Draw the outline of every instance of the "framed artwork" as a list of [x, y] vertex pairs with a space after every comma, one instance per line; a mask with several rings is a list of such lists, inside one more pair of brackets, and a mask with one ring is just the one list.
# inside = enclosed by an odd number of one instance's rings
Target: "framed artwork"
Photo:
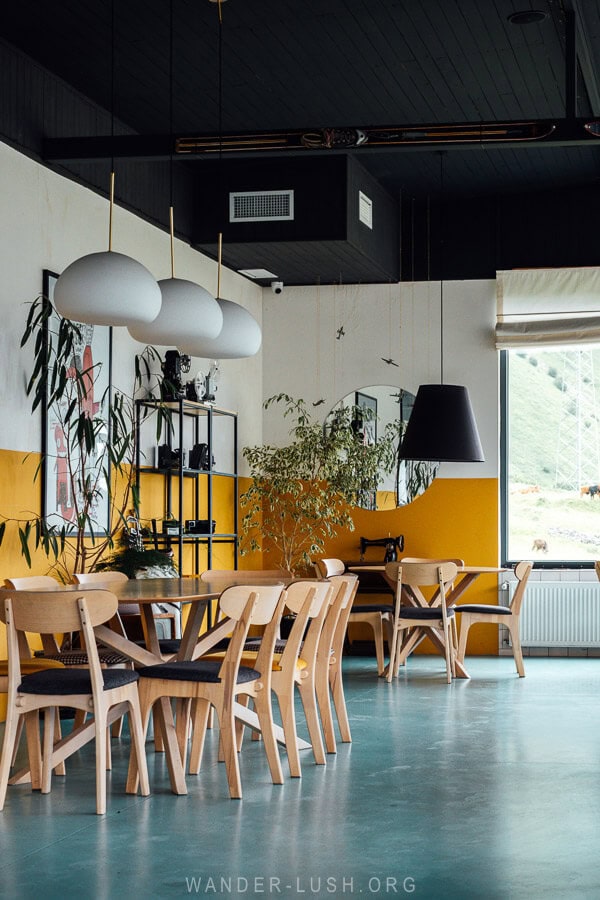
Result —
[[[109, 462], [103, 448], [109, 438], [108, 428], [111, 380], [111, 357], [112, 331], [111, 327], [77, 323], [82, 336], [74, 348], [72, 366], [81, 374], [86, 386], [83, 403], [87, 416], [94, 419], [96, 426], [101, 419], [106, 423], [96, 436], [96, 453], [85, 458], [85, 472], [74, 430], [64, 421], [67, 410], [76, 397], [76, 382], [71, 374], [64, 396], [60, 402], [48, 403], [48, 390], [42, 412], [42, 514], [49, 526], [72, 526], [76, 530], [77, 511], [81, 506], [83, 480], [86, 475], [91, 475], [97, 488], [94, 502], [90, 511], [91, 526], [95, 534], [106, 533], [110, 524], [110, 509], [107, 480], [110, 475]], [[54, 311], [46, 322], [44, 336], [48, 366], [53, 362], [49, 347], [55, 344], [60, 318]], [[58, 274], [43, 270], [43, 296], [52, 302]], [[92, 534], [88, 524], [85, 534]]]
[[362, 430], [364, 443], [369, 446], [373, 446], [377, 441], [377, 398], [368, 395], [358, 391], [355, 394], [355, 406], [364, 411], [362, 417]]

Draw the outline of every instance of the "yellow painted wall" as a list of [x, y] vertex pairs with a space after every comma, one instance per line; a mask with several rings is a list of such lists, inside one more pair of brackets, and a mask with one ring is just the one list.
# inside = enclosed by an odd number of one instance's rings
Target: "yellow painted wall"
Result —
[[[376, 512], [353, 509], [355, 530], [342, 532], [326, 546], [324, 555], [348, 560], [359, 559], [359, 537], [376, 538], [403, 534], [405, 538], [404, 556], [463, 558], [467, 565], [499, 565], [498, 524], [498, 479], [445, 479], [437, 478], [426, 492], [408, 506], [388, 511]], [[498, 655], [497, 629], [493, 627], [474, 627], [469, 634], [468, 654]], [[497, 576], [480, 576], [463, 597], [463, 602], [497, 604]], [[383, 558], [383, 548], [368, 549], [368, 558], [377, 561]], [[276, 560], [265, 553], [265, 567], [276, 566]]]

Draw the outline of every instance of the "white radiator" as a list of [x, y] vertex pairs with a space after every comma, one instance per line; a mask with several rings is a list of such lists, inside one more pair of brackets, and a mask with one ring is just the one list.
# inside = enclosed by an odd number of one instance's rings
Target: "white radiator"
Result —
[[[600, 582], [534, 582], [530, 580], [527, 585], [521, 611], [520, 633], [522, 647], [600, 647]], [[515, 585], [510, 585], [511, 596]], [[506, 597], [506, 593], [501, 593], [501, 597]]]

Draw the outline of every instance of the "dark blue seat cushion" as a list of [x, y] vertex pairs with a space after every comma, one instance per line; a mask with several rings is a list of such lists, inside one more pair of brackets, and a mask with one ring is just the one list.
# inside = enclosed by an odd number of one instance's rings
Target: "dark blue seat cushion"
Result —
[[[438, 620], [442, 620], [442, 611], [441, 607], [401, 607], [400, 614], [400, 618], [405, 619], [413, 619], [426, 620], [424, 619]], [[454, 614], [454, 608], [447, 608], [447, 615], [450, 619]]]
[[[156, 678], [181, 681], [220, 683], [219, 672], [223, 661], [200, 660], [176, 661], [145, 667], [139, 670], [140, 677]], [[237, 684], [250, 682], [260, 678], [260, 674], [257, 670], [244, 666], [240, 666], [237, 679]]]
[[[36, 653], [36, 657], [44, 658], [59, 661], [65, 666], [87, 666], [89, 662], [87, 651], [80, 649], [73, 649], [75, 650], [58, 651], [55, 653]], [[104, 666], [122, 665], [130, 662], [128, 658], [111, 649], [99, 647], [98, 652], [100, 663]]]
[[509, 607], [480, 604], [466, 604], [462, 605], [457, 605], [454, 609], [458, 612], [468, 612], [499, 615], [511, 615], [512, 611]]
[[369, 612], [394, 613], [394, 608], [392, 605], [383, 603], [379, 604], [373, 603], [375, 604], [367, 604], [353, 605], [351, 613]]
[[[41, 671], [23, 677], [19, 690], [22, 693], [47, 695], [92, 694], [92, 689], [89, 669], [67, 668], [55, 668]], [[138, 674], [130, 669], [102, 669], [105, 690], [123, 686], [138, 681]]]
[[[159, 639], [158, 643], [159, 643], [160, 652], [164, 654], [175, 654], [179, 652], [181, 641], [178, 639]], [[138, 645], [145, 648], [147, 644], [142, 640], [134, 642]]]

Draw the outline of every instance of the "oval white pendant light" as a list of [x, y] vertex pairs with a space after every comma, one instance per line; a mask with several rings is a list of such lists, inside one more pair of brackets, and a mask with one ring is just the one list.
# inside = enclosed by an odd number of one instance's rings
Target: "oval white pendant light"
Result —
[[223, 326], [220, 334], [213, 340], [196, 341], [192, 340], [184, 340], [177, 345], [179, 350], [192, 356], [214, 359], [224, 359], [243, 358], [255, 355], [261, 347], [262, 336], [260, 327], [251, 314], [243, 307], [238, 304], [228, 300], [217, 298], [217, 302], [222, 311], [223, 319]]
[[114, 201], [114, 172], [111, 172], [109, 198], [109, 232], [108, 251], [89, 254], [76, 260], [65, 269], [57, 280], [54, 290], [54, 306], [61, 317], [88, 324], [121, 326], [139, 322], [149, 322], [157, 317], [161, 306], [161, 291], [152, 274], [140, 263], [128, 256], [112, 251], [112, 225]]
[[133, 338], [143, 343], [164, 346], [174, 346], [181, 350], [183, 344], [192, 346], [197, 342], [205, 342], [217, 338], [223, 328], [223, 315], [220, 305], [208, 291], [196, 283], [187, 280], [172, 277], [158, 282], [162, 298], [162, 305], [157, 317], [150, 323], [137, 323], [129, 326], [128, 331]]
[[245, 308], [234, 302], [221, 298], [222, 238], [222, 233], [218, 234], [217, 302], [221, 309], [223, 317], [223, 327], [218, 337], [210, 341], [200, 341], [184, 340], [177, 346], [181, 351], [192, 356], [214, 359], [237, 358], [245, 358], [255, 355], [260, 348], [262, 340], [261, 328], [253, 317]]
[[159, 314], [161, 306], [161, 294], [159, 286], [150, 272], [140, 263], [128, 256], [110, 250], [87, 255], [76, 260], [67, 267], [57, 280], [54, 291], [54, 304], [58, 313], [65, 318], [79, 322], [100, 325], [128, 325], [135, 322], [150, 322]]

